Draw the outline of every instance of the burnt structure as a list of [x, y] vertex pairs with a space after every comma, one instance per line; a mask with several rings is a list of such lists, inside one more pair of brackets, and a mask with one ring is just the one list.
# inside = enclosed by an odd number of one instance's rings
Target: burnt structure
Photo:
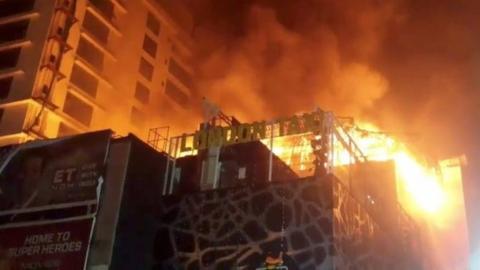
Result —
[[[392, 168], [392, 164], [367, 164], [356, 172], [361, 181], [350, 188], [333, 174], [322, 177], [294, 178], [288, 180], [267, 182], [252, 182], [236, 187], [186, 194], [178, 193], [164, 198], [160, 204], [161, 216], [158, 223], [158, 231], [155, 239], [156, 269], [267, 269], [268, 258], [282, 258], [282, 263], [271, 269], [421, 269], [420, 256], [415, 226], [401, 210], [393, 198], [388, 197], [388, 178], [362, 178], [361, 174], [368, 170], [375, 176], [379, 176]], [[377, 181], [385, 181], [387, 187], [380, 192], [381, 186]]]
[[[176, 159], [173, 165], [171, 156], [156, 151], [133, 136], [110, 140], [97, 206], [94, 210], [96, 220], [88, 253], [88, 268], [96, 269], [302, 269], [421, 269], [419, 245], [415, 226], [396, 203], [393, 163], [359, 163], [344, 174], [313, 174], [309, 177], [299, 177], [289, 166], [276, 156], [262, 143], [255, 141], [222, 147], [216, 152], [219, 166], [215, 168], [217, 182], [214, 189], [209, 188], [207, 171], [211, 157], [208, 150]], [[56, 220], [74, 217], [77, 211], [92, 211], [91, 207], [74, 208], [48, 210], [48, 215], [25, 214], [29, 222]], [[12, 221], [4, 216], [1, 226]], [[272, 166], [270, 182], [268, 166], [270, 159]]]
[[[270, 151], [265, 145], [258, 141], [226, 146], [219, 149], [218, 158], [218, 188], [230, 188], [245, 185], [250, 185], [266, 183], [268, 176], [269, 159]], [[208, 151], [203, 151], [200, 154], [178, 158], [176, 162], [178, 177], [178, 181], [172, 192], [182, 194], [202, 191], [201, 187], [202, 169], [209, 165], [206, 161], [208, 157]], [[272, 172], [273, 178], [277, 181], [283, 181], [298, 178], [297, 174], [276, 155], [272, 155]]]

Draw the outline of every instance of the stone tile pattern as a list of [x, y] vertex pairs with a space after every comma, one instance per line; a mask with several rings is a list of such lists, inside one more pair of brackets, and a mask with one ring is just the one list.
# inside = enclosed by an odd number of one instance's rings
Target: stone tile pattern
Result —
[[404, 212], [399, 212], [392, 216], [397, 217], [394, 227], [381, 227], [369, 214], [365, 207], [352, 197], [347, 188], [339, 181], [334, 181], [334, 206], [333, 210], [334, 222], [334, 245], [336, 253], [333, 259], [334, 269], [341, 270], [355, 269], [396, 270], [407, 270], [421, 269], [419, 262], [419, 254], [408, 246], [407, 237], [414, 235], [416, 229], [411, 221], [405, 220]]
[[339, 183], [334, 177], [329, 176], [321, 179], [285, 182], [262, 186], [248, 186], [229, 189], [204, 192], [182, 196], [171, 196], [162, 199], [158, 215], [158, 230], [155, 237], [154, 258], [156, 265], [153, 269], [254, 269], [262, 265], [267, 255], [277, 256], [283, 250], [285, 265], [290, 269], [322, 270], [331, 269], [396, 269], [388, 267], [388, 249], [382, 249], [381, 243], [386, 242], [378, 227], [362, 208]]

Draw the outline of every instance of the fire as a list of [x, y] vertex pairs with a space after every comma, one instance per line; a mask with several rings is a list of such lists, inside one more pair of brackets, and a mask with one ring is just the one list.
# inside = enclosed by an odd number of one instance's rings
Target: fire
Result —
[[385, 134], [378, 132], [378, 128], [371, 124], [361, 124], [361, 129], [351, 130], [350, 134], [361, 150], [366, 156], [368, 160], [379, 161], [393, 160], [396, 168], [397, 187], [399, 198], [403, 206], [412, 214], [427, 214], [431, 216], [437, 216], [441, 215], [448, 199], [447, 193], [442, 184], [442, 176], [439, 169], [422, 161], [412, 153], [405, 144]]
[[307, 176], [313, 172], [314, 168], [313, 162], [314, 158], [312, 153], [311, 142], [311, 135], [303, 134], [298, 135], [274, 138], [272, 146], [270, 140], [262, 140], [263, 143], [272, 150], [272, 152], [282, 160], [294, 170], [300, 176]]
[[410, 208], [417, 207], [424, 212], [432, 214], [437, 214], [441, 212], [447, 200], [446, 194], [441, 184], [439, 175], [434, 168], [429, 168], [419, 162], [407, 152], [402, 151], [394, 154], [393, 159], [395, 160], [397, 179], [406, 192], [411, 199]]
[[[369, 160], [383, 161], [394, 160], [397, 185], [397, 194], [399, 202], [402, 206], [418, 223], [422, 227], [421, 231], [425, 233], [423, 240], [428, 263], [432, 264], [425, 269], [445, 270], [450, 269], [468, 269], [468, 233], [465, 210], [461, 167], [466, 161], [465, 157], [447, 159], [434, 164], [430, 164], [424, 161], [417, 155], [404, 143], [378, 131], [378, 128], [371, 124], [361, 124], [359, 128], [353, 128], [348, 132]], [[339, 155], [340, 161], [345, 163], [345, 155]], [[336, 143], [334, 148], [340, 148]]]
[[[382, 132], [374, 125], [367, 123], [362, 123], [359, 128], [353, 128], [338, 131], [349, 135], [367, 159], [371, 161], [386, 161], [393, 160], [395, 164], [397, 184], [397, 190], [399, 202], [412, 216], [431, 219], [441, 224], [452, 211], [447, 211], [448, 202], [452, 197], [451, 192], [444, 186], [445, 177], [453, 177], [443, 173], [445, 167], [442, 163], [436, 164], [428, 164], [414, 154], [405, 144]], [[270, 140], [263, 140], [264, 144], [273, 149], [273, 153], [279, 157], [300, 175], [304, 176], [312, 172], [314, 159], [310, 143], [313, 135], [303, 134], [301, 135], [275, 138], [271, 147]], [[347, 149], [338, 139], [333, 138], [333, 150], [329, 156], [333, 161], [334, 170], [348, 164], [352, 164], [355, 160]], [[461, 176], [457, 176], [461, 180]]]

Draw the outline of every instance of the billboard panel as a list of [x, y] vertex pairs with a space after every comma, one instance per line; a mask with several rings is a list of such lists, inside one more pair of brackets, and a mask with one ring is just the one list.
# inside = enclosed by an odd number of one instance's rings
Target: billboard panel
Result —
[[41, 225], [32, 225], [4, 228], [0, 228], [0, 270], [21, 270], [38, 269], [61, 270], [84, 270], [86, 259], [89, 246], [93, 222], [93, 217], [84, 219], [60, 222]]
[[102, 179], [111, 133], [110, 131], [100, 131], [76, 136], [44, 141], [35, 141], [21, 145], [9, 153], [1, 165], [0, 170], [0, 215], [5, 214], [24, 212], [54, 208], [64, 205], [74, 205], [96, 203], [98, 190]]

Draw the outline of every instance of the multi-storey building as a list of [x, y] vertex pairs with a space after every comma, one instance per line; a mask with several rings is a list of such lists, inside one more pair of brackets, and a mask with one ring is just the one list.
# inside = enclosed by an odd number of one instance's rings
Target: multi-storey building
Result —
[[149, 127], [166, 125], [166, 112], [183, 112], [193, 94], [192, 68], [189, 64], [191, 54], [191, 42], [189, 34], [193, 26], [192, 20], [186, 8], [179, 5], [179, 1], [141, 0], [0, 0], [0, 144], [16, 143], [35, 138], [49, 138], [105, 128], [110, 128], [121, 135], [132, 132], [144, 138]]

